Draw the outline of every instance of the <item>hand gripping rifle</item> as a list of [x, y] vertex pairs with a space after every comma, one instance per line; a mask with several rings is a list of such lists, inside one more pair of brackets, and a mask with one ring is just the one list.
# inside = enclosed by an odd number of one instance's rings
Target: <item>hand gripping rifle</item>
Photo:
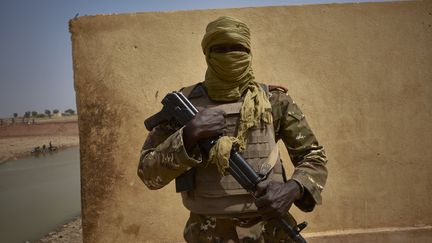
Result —
[[[173, 92], [167, 94], [162, 101], [163, 107], [161, 111], [150, 117], [144, 121], [146, 129], [150, 131], [155, 127], [163, 122], [175, 121], [177, 123], [182, 126], [185, 125], [194, 118], [198, 111], [190, 101], [180, 92]], [[245, 160], [236, 149], [232, 148], [229, 160], [229, 172], [243, 188], [253, 195], [256, 190], [256, 187], [258, 183], [266, 179], [266, 175], [258, 174]], [[300, 231], [304, 229], [307, 225], [306, 221], [292, 228], [285, 220], [286, 219], [280, 218], [280, 223], [293, 241], [299, 243], [306, 243], [306, 240], [300, 235]], [[207, 153], [216, 142], [216, 140], [207, 140], [199, 143], [200, 148]]]

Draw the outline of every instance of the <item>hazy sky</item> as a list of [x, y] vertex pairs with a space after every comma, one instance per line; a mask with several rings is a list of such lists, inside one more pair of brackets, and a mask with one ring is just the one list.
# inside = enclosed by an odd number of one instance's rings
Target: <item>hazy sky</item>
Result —
[[279, 0], [256, 0], [252, 1], [240, 0], [235, 1], [231, 0], [208, 1], [196, 0], [169, 1], [165, 0], [108, 0], [104, 1], [88, 0], [2, 0], [0, 6], [0, 117], [11, 117], [15, 111], [21, 115], [26, 111], [34, 111], [42, 112], [46, 109], [58, 109], [62, 111], [69, 108], [76, 109], [75, 100], [75, 92], [73, 86], [73, 78], [70, 35], [68, 31], [68, 21], [78, 13], [81, 16], [86, 15], [134, 12], [165, 11], [200, 9], [261, 6], [304, 4], [358, 2], [372, 2], [377, 0]]

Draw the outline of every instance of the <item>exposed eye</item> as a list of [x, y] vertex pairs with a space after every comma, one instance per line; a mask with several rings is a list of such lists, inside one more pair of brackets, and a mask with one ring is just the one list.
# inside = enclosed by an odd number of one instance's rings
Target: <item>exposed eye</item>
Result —
[[240, 51], [249, 53], [250, 52], [249, 49], [248, 49], [242, 45], [238, 44], [236, 45], [231, 46], [231, 51]]
[[211, 47], [210, 48], [210, 52], [219, 53], [225, 53], [235, 51], [240, 51], [248, 53], [250, 53], [250, 50], [242, 45], [238, 44], [222, 44], [218, 45], [215, 45]]
[[223, 45], [214, 45], [216, 46], [212, 46], [210, 49], [210, 52], [219, 53], [223, 53], [228, 52], [227, 46]]

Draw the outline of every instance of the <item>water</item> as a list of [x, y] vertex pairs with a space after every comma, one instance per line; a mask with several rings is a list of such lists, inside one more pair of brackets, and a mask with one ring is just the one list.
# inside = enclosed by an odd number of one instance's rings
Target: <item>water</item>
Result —
[[79, 215], [81, 210], [80, 201], [80, 182], [79, 159], [79, 151], [76, 146], [75, 148], [71, 148], [49, 155], [37, 157], [31, 157], [10, 162], [0, 165], [0, 242], [9, 243], [33, 241], [38, 239], [58, 226], [66, 222], [75, 216]]

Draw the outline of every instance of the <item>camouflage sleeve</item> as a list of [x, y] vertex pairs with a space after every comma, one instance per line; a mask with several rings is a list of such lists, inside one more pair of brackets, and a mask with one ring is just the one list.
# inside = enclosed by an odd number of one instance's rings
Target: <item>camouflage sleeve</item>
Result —
[[295, 168], [292, 178], [303, 186], [303, 197], [294, 203], [302, 210], [308, 212], [313, 210], [316, 204], [321, 204], [321, 194], [327, 178], [327, 170], [326, 166], [327, 160], [324, 149], [318, 142], [307, 122], [303, 114], [290, 96], [280, 90], [271, 93], [270, 101], [272, 105], [276, 137], [277, 140], [282, 139], [288, 151], [291, 160]]
[[168, 124], [164, 124], [154, 128], [149, 134], [141, 150], [141, 154], [138, 169], [138, 175], [140, 178], [148, 188], [153, 190], [161, 188], [166, 185], [175, 178], [201, 162], [201, 155], [197, 147], [190, 155], [185, 150], [182, 137], [183, 127], [177, 131]]

